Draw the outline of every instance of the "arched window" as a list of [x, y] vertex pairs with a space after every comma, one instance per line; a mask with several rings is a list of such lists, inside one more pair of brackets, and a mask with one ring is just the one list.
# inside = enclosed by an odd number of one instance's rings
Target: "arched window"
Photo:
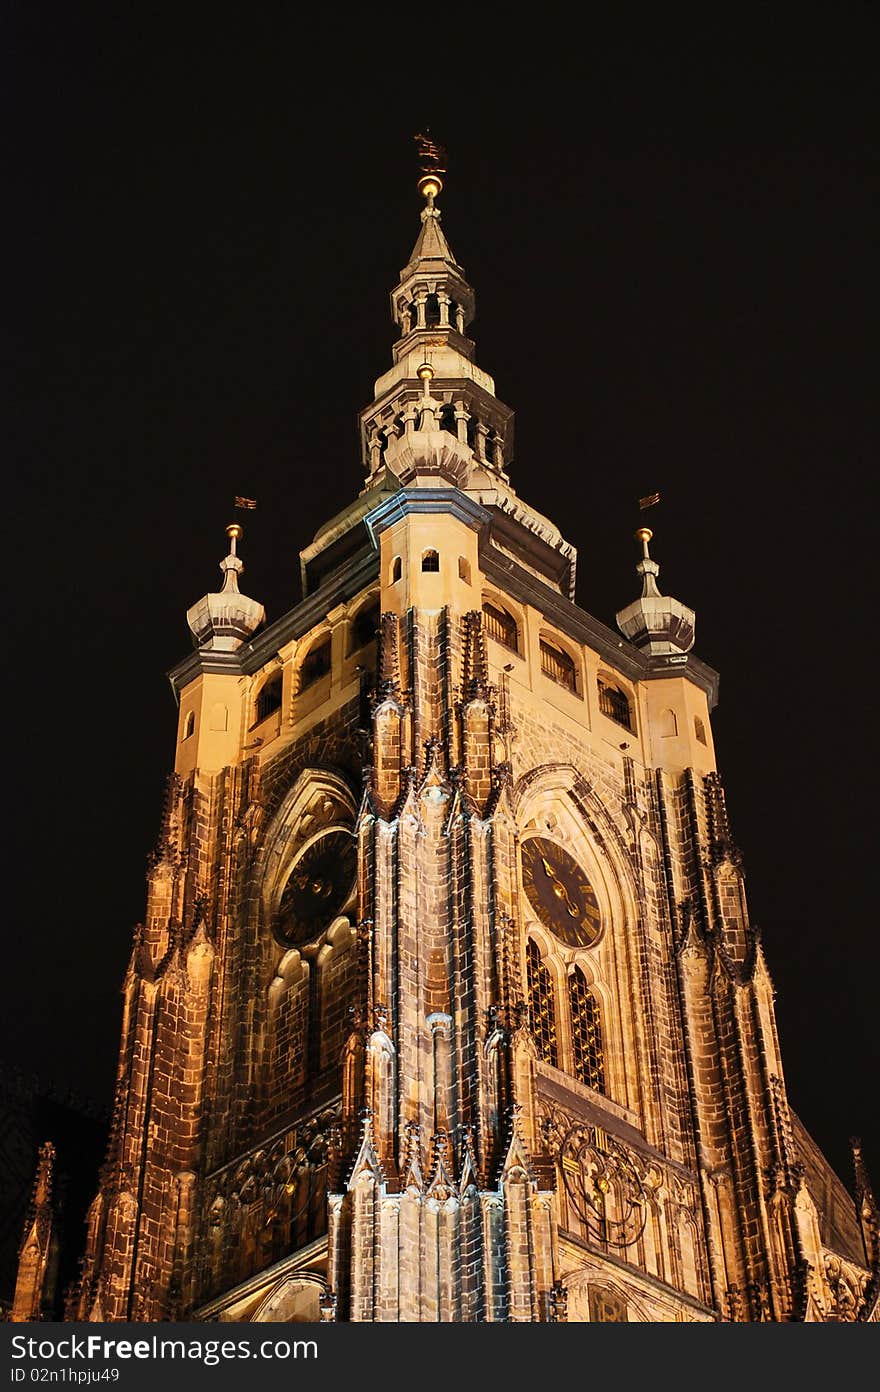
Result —
[[402, 571], [402, 560], [400, 556], [395, 556], [392, 561], [391, 570], [391, 583], [395, 583], [401, 579]]
[[430, 549], [423, 552], [422, 557], [421, 568], [423, 572], [439, 572], [440, 568], [440, 561], [439, 554], [436, 550]]
[[695, 734], [697, 741], [704, 745], [707, 745], [706, 731], [703, 721], [699, 716], [694, 716], [694, 724]]
[[661, 737], [673, 737], [677, 735], [678, 731], [678, 726], [676, 714], [672, 709], [666, 709], [660, 713], [658, 721], [658, 730]]
[[569, 988], [574, 1074], [583, 1084], [600, 1092], [605, 1093], [605, 1076], [604, 1053], [599, 1005], [591, 991], [582, 972], [577, 968], [570, 979]]
[[281, 706], [282, 700], [282, 693], [283, 675], [281, 671], [277, 671], [264, 682], [259, 691], [255, 703], [254, 724], [258, 724]]
[[374, 600], [369, 603], [359, 610], [352, 622], [350, 630], [350, 651], [354, 652], [367, 645], [375, 640], [380, 617], [379, 602]]
[[471, 584], [471, 569], [469, 561], [463, 557], [459, 557], [458, 562], [458, 570], [459, 578], [467, 584]]
[[499, 605], [488, 602], [483, 602], [483, 624], [486, 635], [514, 652], [519, 652], [519, 632], [517, 622], [513, 615]]
[[425, 321], [427, 328], [439, 326], [441, 317], [439, 300], [436, 294], [428, 294], [425, 304]]
[[182, 736], [181, 738], [184, 740], [190, 737], [194, 732], [195, 716], [192, 710], [187, 713], [184, 722]]
[[299, 671], [299, 690], [301, 691], [312, 685], [329, 673], [331, 666], [331, 641], [329, 635], [309, 651], [303, 661]]
[[575, 662], [569, 654], [542, 639], [540, 643], [541, 669], [544, 675], [574, 693], [577, 693], [577, 679]]
[[617, 686], [600, 677], [598, 681], [599, 703], [600, 712], [631, 732], [634, 731], [631, 703], [627, 694]]
[[527, 945], [527, 978], [530, 1027], [541, 1057], [554, 1067], [558, 1066], [558, 1051], [555, 1003], [552, 976], [548, 967], [542, 962], [539, 948], [533, 939], [529, 939]]
[[589, 1295], [590, 1322], [628, 1322], [628, 1318], [626, 1301], [618, 1294], [605, 1288], [591, 1286]]

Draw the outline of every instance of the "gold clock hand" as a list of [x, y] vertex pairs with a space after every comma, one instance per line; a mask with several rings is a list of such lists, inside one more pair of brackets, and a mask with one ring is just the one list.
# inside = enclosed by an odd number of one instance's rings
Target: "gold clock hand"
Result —
[[552, 890], [557, 898], [564, 902], [569, 916], [579, 917], [579, 912], [572, 900], [566, 888], [562, 885], [546, 858], [541, 854], [541, 861], [546, 874], [551, 883]]

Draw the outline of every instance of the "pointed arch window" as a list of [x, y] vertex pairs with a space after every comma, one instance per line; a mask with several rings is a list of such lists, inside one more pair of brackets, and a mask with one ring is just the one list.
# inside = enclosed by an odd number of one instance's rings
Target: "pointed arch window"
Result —
[[543, 963], [537, 943], [530, 938], [527, 944], [527, 979], [530, 1028], [542, 1059], [554, 1067], [558, 1067], [558, 1047], [555, 1002], [552, 975], [549, 968]]
[[600, 1007], [579, 967], [570, 978], [569, 989], [573, 1062], [575, 1075], [584, 1085], [605, 1094], [605, 1066]]

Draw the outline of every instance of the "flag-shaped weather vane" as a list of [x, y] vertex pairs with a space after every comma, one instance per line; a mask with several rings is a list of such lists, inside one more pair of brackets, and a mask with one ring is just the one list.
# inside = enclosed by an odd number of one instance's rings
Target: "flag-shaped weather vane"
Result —
[[445, 149], [433, 140], [427, 127], [424, 132], [417, 133], [413, 138], [417, 146], [420, 169], [423, 175], [440, 176], [447, 172], [446, 162], [447, 156]]

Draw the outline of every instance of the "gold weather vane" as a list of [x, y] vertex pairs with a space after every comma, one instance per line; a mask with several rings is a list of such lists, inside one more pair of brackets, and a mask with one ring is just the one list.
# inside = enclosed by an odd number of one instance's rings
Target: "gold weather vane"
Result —
[[432, 139], [428, 130], [416, 134], [413, 138], [417, 144], [420, 168], [423, 175], [440, 176], [447, 172], [446, 162], [447, 156], [445, 149]]
[[660, 492], [655, 493], [639, 499], [639, 509], [644, 510], [659, 503], [660, 499]]
[[256, 508], [257, 504], [256, 500], [240, 496], [236, 496], [234, 500], [234, 508], [241, 510], [252, 510]]

